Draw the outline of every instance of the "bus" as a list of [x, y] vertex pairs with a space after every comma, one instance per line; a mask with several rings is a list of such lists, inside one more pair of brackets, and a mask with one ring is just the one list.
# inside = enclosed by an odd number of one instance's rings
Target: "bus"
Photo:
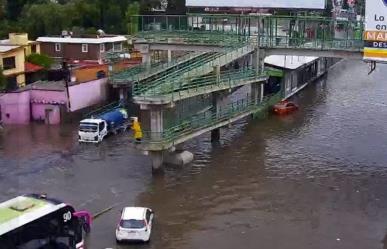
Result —
[[7, 201], [0, 203], [0, 249], [85, 249], [83, 234], [90, 232], [91, 218], [90, 212], [82, 211], [76, 212], [73, 207], [58, 200], [49, 198], [45, 195], [31, 194], [17, 197]]

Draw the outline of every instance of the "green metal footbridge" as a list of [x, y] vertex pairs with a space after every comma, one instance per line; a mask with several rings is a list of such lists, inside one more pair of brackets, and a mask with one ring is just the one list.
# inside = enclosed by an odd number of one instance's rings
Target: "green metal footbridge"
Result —
[[[187, 99], [196, 98], [227, 92], [231, 93], [242, 86], [265, 83], [271, 73], [277, 73], [263, 68], [263, 60], [267, 55], [276, 54], [306, 55], [322, 57], [361, 58], [364, 44], [363, 39], [363, 23], [358, 21], [342, 21], [316, 16], [273, 16], [251, 15], [199, 15], [167, 16], [132, 16], [128, 25], [136, 48], [143, 54], [143, 64], [123, 71], [110, 76], [110, 82], [116, 87], [131, 87], [134, 102], [140, 105], [142, 109], [150, 112], [150, 125], [145, 126], [143, 141], [136, 147], [149, 151], [163, 151], [204, 133], [213, 130], [250, 115], [263, 115], [268, 108], [283, 98], [282, 91], [272, 95], [254, 94], [220, 107], [213, 103], [204, 112], [199, 108], [168, 121], [163, 116], [163, 112], [178, 105], [184, 104]], [[188, 52], [182, 56], [162, 63], [152, 63], [150, 53], [158, 50]], [[239, 68], [231, 68], [232, 63], [250, 56], [250, 65]]]

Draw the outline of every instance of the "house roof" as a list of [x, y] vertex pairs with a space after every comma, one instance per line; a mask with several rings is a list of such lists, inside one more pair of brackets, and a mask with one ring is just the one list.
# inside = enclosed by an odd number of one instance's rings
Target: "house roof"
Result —
[[[3, 39], [5, 40], [0, 40], [0, 45], [17, 45], [12, 43], [10, 43], [12, 42], [8, 39]], [[36, 44], [39, 42], [35, 41], [27, 41], [27, 42], [28, 43], [23, 46], [27, 45]]]
[[17, 49], [21, 47], [22, 46], [7, 45], [1, 45], [0, 43], [0, 53], [3, 53], [11, 51], [15, 49]]
[[272, 55], [265, 58], [264, 63], [267, 64], [278, 67], [286, 69], [296, 69], [302, 66], [303, 65], [313, 61], [317, 59], [319, 57], [303, 56], [297, 56], [277, 55]]
[[25, 62], [25, 72], [27, 73], [31, 73], [39, 71], [43, 69], [44, 67], [28, 62]]
[[128, 40], [123, 36], [115, 36], [113, 37], [92, 38], [82, 38], [62, 37], [40, 37], [36, 40], [39, 42], [56, 43], [64, 43], [85, 44], [101, 44], [106, 43], [123, 42]]

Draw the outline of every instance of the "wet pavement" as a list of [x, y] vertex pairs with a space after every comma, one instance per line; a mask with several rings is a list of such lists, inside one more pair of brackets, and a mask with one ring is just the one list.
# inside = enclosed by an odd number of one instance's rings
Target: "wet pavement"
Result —
[[[152, 176], [149, 159], [132, 150], [127, 136], [112, 136], [99, 145], [79, 145], [76, 141], [76, 126], [48, 127], [41, 125], [21, 126], [9, 128], [0, 137], [0, 201], [28, 192], [44, 192], [72, 203], [79, 209], [87, 209], [95, 213], [114, 205], [112, 210], [96, 219], [91, 234], [87, 240], [89, 248], [174, 248], [178, 249], [209, 248], [215, 249], [254, 248], [268, 249], [279, 248], [295, 249], [360, 248], [387, 248], [387, 124], [387, 87], [385, 75], [387, 66], [378, 65], [376, 72], [367, 76], [367, 65], [359, 61], [344, 61], [335, 66], [327, 77], [310, 86], [295, 98], [301, 109], [293, 115], [282, 117], [271, 116], [265, 120], [242, 121], [222, 131], [222, 140], [217, 144], [210, 144], [209, 133], [186, 144], [186, 148], [195, 154], [195, 162], [185, 167], [166, 167], [164, 174]], [[114, 231], [121, 207], [127, 205], [150, 206], [157, 214], [150, 244], [116, 245]]]

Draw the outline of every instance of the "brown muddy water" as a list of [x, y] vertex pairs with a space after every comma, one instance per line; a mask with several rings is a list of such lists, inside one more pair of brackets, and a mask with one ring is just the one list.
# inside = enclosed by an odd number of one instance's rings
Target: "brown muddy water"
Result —
[[[222, 140], [217, 144], [210, 144], [208, 133], [184, 145], [195, 154], [195, 162], [184, 167], [166, 167], [164, 174], [152, 176], [150, 162], [148, 158], [137, 153], [131, 149], [127, 134], [110, 137], [100, 145], [77, 145], [76, 125], [59, 127], [39, 125], [8, 127], [0, 137], [0, 202], [20, 194], [32, 192], [44, 192], [73, 204], [79, 209], [87, 209], [95, 213], [112, 205], [117, 205], [114, 209], [96, 219], [91, 233], [87, 240], [88, 248], [160, 248], [183, 249], [205, 248], [218, 249], [252, 248], [269, 249], [330, 249], [334, 248], [353, 249], [387, 249], [387, 66], [378, 65], [376, 72], [368, 76], [366, 63], [355, 61], [344, 61], [332, 68], [327, 77], [310, 86], [295, 98], [301, 109], [296, 114], [285, 117], [270, 116], [265, 120], [244, 120], [222, 131]], [[114, 232], [120, 208], [131, 205], [148, 206], [156, 212], [155, 225], [150, 243], [145, 245], [140, 244], [116, 245]]]

